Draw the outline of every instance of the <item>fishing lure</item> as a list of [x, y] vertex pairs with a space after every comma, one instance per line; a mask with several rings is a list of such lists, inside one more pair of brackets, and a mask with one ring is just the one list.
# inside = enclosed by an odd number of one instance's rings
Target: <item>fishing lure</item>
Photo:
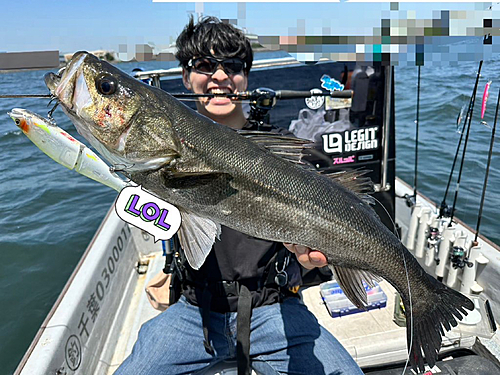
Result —
[[[461, 109], [457, 117], [456, 124], [456, 132], [459, 134], [463, 133], [462, 132], [460, 125], [461, 124], [465, 113], [466, 105], [467, 104], [464, 104]], [[467, 121], [466, 119], [465, 122]]]
[[116, 174], [111, 172], [107, 164], [85, 145], [74, 138], [62, 129], [55, 125], [55, 121], [46, 119], [36, 114], [24, 109], [14, 108], [9, 114], [16, 124], [23, 132], [38, 148], [55, 161], [69, 169], [74, 170], [81, 174], [116, 190], [120, 191], [128, 184], [119, 178]]
[[481, 111], [481, 119], [483, 119], [486, 108], [486, 104], [488, 99], [490, 86], [492, 82], [493, 81], [488, 81], [485, 86], [485, 88], [483, 94], [482, 104]]

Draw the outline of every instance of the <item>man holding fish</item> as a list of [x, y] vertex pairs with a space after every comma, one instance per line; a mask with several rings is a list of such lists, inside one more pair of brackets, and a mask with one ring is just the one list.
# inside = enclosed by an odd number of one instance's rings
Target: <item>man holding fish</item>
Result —
[[185, 86], [213, 97], [200, 102], [198, 109], [218, 120], [243, 128], [238, 132], [190, 109], [164, 91], [139, 82], [117, 68], [86, 52], [77, 52], [61, 74], [47, 73], [45, 82], [77, 129], [108, 162], [127, 171], [133, 181], [166, 201], [175, 203], [183, 218], [178, 237], [189, 265], [182, 298], [164, 313], [144, 325], [131, 355], [117, 372], [123, 374], [191, 373], [201, 371], [219, 360], [238, 358], [239, 373], [248, 373], [249, 357], [253, 368], [262, 373], [361, 373], [353, 360], [337, 341], [322, 327], [288, 287], [296, 285], [293, 258], [284, 257], [283, 242], [302, 245], [288, 245], [308, 267], [324, 264], [323, 253], [345, 295], [360, 309], [368, 304], [364, 284], [382, 276], [400, 293], [405, 310], [409, 361], [414, 369], [424, 370], [425, 360], [432, 367], [436, 361], [444, 333], [454, 327], [475, 306], [467, 297], [441, 283], [427, 273], [396, 236], [380, 220], [370, 205], [373, 200], [363, 193], [364, 181], [357, 172], [322, 174], [299, 160], [305, 141], [272, 132], [257, 132], [244, 123], [238, 104], [220, 96], [245, 88], [252, 55], [249, 43], [235, 28], [208, 18], [195, 27], [192, 21], [177, 40]]
[[[292, 373], [297, 374], [361, 374], [361, 370], [343, 347], [329, 332], [319, 325], [316, 319], [288, 288], [293, 279], [300, 280], [300, 270], [282, 243], [255, 238], [223, 226], [220, 235], [200, 269], [196, 270], [188, 266], [183, 295], [177, 303], [144, 325], [131, 355], [124, 362], [115, 374], [174, 374], [198, 372], [222, 360], [238, 360], [239, 373], [248, 373], [249, 365], [262, 374]], [[177, 40], [177, 57], [183, 68], [183, 82], [186, 88], [196, 93], [216, 94], [211, 98], [200, 98], [196, 104], [198, 112], [233, 129], [253, 130], [252, 125], [247, 121], [241, 103], [228, 98], [225, 94], [245, 91], [253, 58], [251, 46], [244, 34], [231, 25], [209, 17], [195, 25], [192, 18]], [[320, 251], [312, 251], [304, 246], [285, 244], [286, 248], [295, 253], [299, 262], [307, 269], [326, 266], [326, 258]], [[291, 262], [285, 270], [289, 282], [280, 286], [266, 274], [276, 275], [274, 268], [280, 260], [284, 262]], [[280, 133], [278, 129], [270, 127], [271, 133]]]

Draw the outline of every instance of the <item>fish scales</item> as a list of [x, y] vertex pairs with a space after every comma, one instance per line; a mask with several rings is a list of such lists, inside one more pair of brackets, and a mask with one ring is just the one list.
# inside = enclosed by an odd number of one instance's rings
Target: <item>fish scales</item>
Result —
[[[119, 70], [87, 53], [76, 53], [62, 76], [46, 75], [46, 83], [82, 135], [112, 163], [124, 163], [131, 174], [132, 180], [176, 206], [185, 213], [181, 230], [191, 234], [192, 215], [197, 214], [211, 229], [210, 222], [221, 224], [259, 238], [302, 245], [324, 252], [335, 271], [343, 289], [354, 303], [362, 306], [364, 298], [357, 295], [360, 288], [366, 294], [360, 280], [367, 277], [363, 270], [381, 276], [390, 282], [401, 294], [407, 316], [407, 336], [410, 362], [414, 368], [424, 369], [424, 356], [431, 367], [435, 363], [442, 339], [441, 334], [456, 324], [473, 305], [469, 299], [439, 282], [426, 273], [404, 246], [381, 222], [371, 208], [354, 193], [330, 178], [300, 167], [275, 155], [271, 151], [231, 130], [196, 113], [163, 91], [140, 83]], [[215, 238], [208, 229], [208, 242], [196, 239], [195, 246], [184, 239], [183, 248], [198, 247], [206, 257]], [[205, 236], [205, 230], [197, 230], [201, 237]]]
[[[376, 224], [378, 230], [387, 230], [378, 220], [365, 220], [366, 215], [373, 216], [373, 212], [352, 193], [341, 186], [337, 186], [324, 176], [313, 174], [263, 150], [256, 144], [241, 137], [236, 137], [232, 130], [201, 118], [200, 123], [194, 122], [175, 129], [178, 137], [191, 140], [183, 145], [188, 149], [181, 153], [211, 166], [211, 170], [226, 173], [234, 177], [231, 181], [231, 187], [238, 191], [234, 196], [230, 193], [215, 206], [206, 205], [207, 195], [197, 194], [200, 200], [195, 212], [201, 212], [223, 224], [232, 227], [236, 225], [243, 227], [245, 232], [252, 235], [280, 241], [293, 239], [296, 243], [303, 242], [308, 246], [322, 250], [328, 255], [332, 255], [332, 249], [327, 245], [336, 242], [341, 247], [360, 246], [362, 241], [355, 228], [351, 228], [347, 225], [354, 215], [359, 218], [359, 223]], [[161, 178], [162, 171], [152, 173], [158, 175], [156, 183], [144, 182], [141, 177], [134, 174], [132, 178], [166, 199], [184, 206], [192, 204], [194, 199], [192, 191], [187, 192], [179, 190], [172, 193], [165, 190]], [[345, 264], [352, 251], [347, 251], [345, 260], [339, 258], [339, 253], [329, 258]], [[347, 236], [336, 237], [337, 230], [332, 226], [339, 226], [341, 233], [351, 233]], [[262, 216], [268, 217], [265, 223], [254, 218]], [[344, 195], [351, 195], [351, 199], [337, 199]], [[186, 114], [180, 112], [177, 118], [186, 118]], [[356, 257], [357, 261], [368, 258], [366, 253], [364, 257]], [[341, 241], [344, 238], [350, 241], [344, 246]], [[182, 170], [182, 161], [176, 165]], [[173, 119], [171, 123], [184, 123]], [[285, 233], [281, 227], [289, 228]], [[287, 178], [282, 179], [284, 170]], [[232, 212], [224, 216], [223, 212]], [[265, 197], [259, 201], [258, 196]], [[212, 190], [217, 191], [224, 186]], [[199, 188], [204, 190], [205, 186]], [[366, 231], [370, 235], [370, 230]]]
[[[320, 175], [313, 174], [263, 150], [254, 143], [240, 137], [235, 137], [234, 131], [203, 119], [202, 123], [193, 123], [186, 132], [183, 128], [176, 129], [179, 137], [189, 139], [190, 149], [193, 158], [198, 158], [213, 166], [213, 170], [225, 172], [235, 176], [234, 181], [248, 191], [258, 185], [273, 197], [284, 199], [287, 205], [293, 204], [297, 207], [316, 208], [317, 212], [328, 211], [330, 215], [344, 215], [338, 219], [346, 222], [354, 205], [365, 205], [349, 191], [341, 186], [335, 186], [341, 191], [335, 191], [330, 180]], [[265, 213], [270, 209], [259, 200], [251, 199], [248, 203], [254, 211]], [[340, 206], [347, 201], [335, 199], [341, 194], [352, 194], [352, 205], [344, 208]], [[280, 220], [290, 221], [290, 214], [285, 218], [280, 217]], [[366, 211], [372, 213], [370, 208], [362, 207]], [[282, 179], [284, 170], [288, 178]], [[179, 117], [186, 118], [186, 114]], [[245, 203], [242, 199], [237, 200]]]

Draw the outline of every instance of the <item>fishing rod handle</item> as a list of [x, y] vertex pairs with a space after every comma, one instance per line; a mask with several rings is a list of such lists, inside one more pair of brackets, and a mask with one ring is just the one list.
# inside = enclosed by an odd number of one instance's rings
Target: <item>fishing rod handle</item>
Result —
[[335, 91], [331, 92], [321, 93], [316, 93], [308, 91], [304, 91], [282, 90], [276, 91], [276, 95], [278, 99], [288, 99], [309, 98], [315, 96], [329, 96], [335, 98], [352, 98], [352, 94], [353, 94], [352, 90]]

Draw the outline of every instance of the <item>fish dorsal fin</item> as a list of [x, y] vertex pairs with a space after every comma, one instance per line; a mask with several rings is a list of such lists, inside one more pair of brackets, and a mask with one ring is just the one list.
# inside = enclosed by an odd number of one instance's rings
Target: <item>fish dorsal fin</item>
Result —
[[244, 130], [238, 130], [238, 133], [248, 139], [256, 143], [263, 148], [280, 157], [293, 163], [302, 165], [304, 168], [315, 170], [315, 168], [309, 163], [302, 161], [303, 150], [313, 147], [313, 143], [308, 140], [297, 138], [293, 136], [287, 136], [266, 131]]
[[375, 285], [373, 281], [380, 281], [381, 278], [367, 271], [356, 269], [337, 266], [333, 266], [333, 270], [336, 280], [349, 300], [357, 307], [364, 310], [368, 304], [366, 290], [363, 281], [370, 287], [374, 287]]
[[220, 224], [216, 223], [210, 219], [198, 216], [192, 213], [181, 210], [182, 223], [178, 233], [180, 244], [185, 253], [187, 261], [193, 269], [198, 270], [203, 264], [207, 256], [211, 250], [216, 238], [218, 239], [221, 232]]
[[326, 173], [319, 171], [310, 163], [302, 159], [306, 154], [303, 152], [314, 147], [314, 143], [308, 140], [297, 138], [293, 136], [287, 136], [266, 131], [239, 130], [238, 133], [248, 139], [251, 140], [272, 153], [282, 158], [307, 170], [320, 174], [333, 180], [337, 183], [352, 191], [357, 194], [360, 199], [369, 204], [375, 204], [374, 199], [367, 194], [374, 192], [374, 186], [370, 178], [365, 175], [371, 171], [364, 169], [359, 169], [348, 171], [338, 171], [331, 173]]
[[354, 169], [356, 170], [344, 171], [339, 171], [331, 173], [322, 173], [322, 174], [348, 189], [352, 191], [362, 200], [366, 203], [374, 205], [376, 201], [369, 194], [374, 192], [374, 185], [370, 178], [365, 175], [371, 171], [364, 169]]

